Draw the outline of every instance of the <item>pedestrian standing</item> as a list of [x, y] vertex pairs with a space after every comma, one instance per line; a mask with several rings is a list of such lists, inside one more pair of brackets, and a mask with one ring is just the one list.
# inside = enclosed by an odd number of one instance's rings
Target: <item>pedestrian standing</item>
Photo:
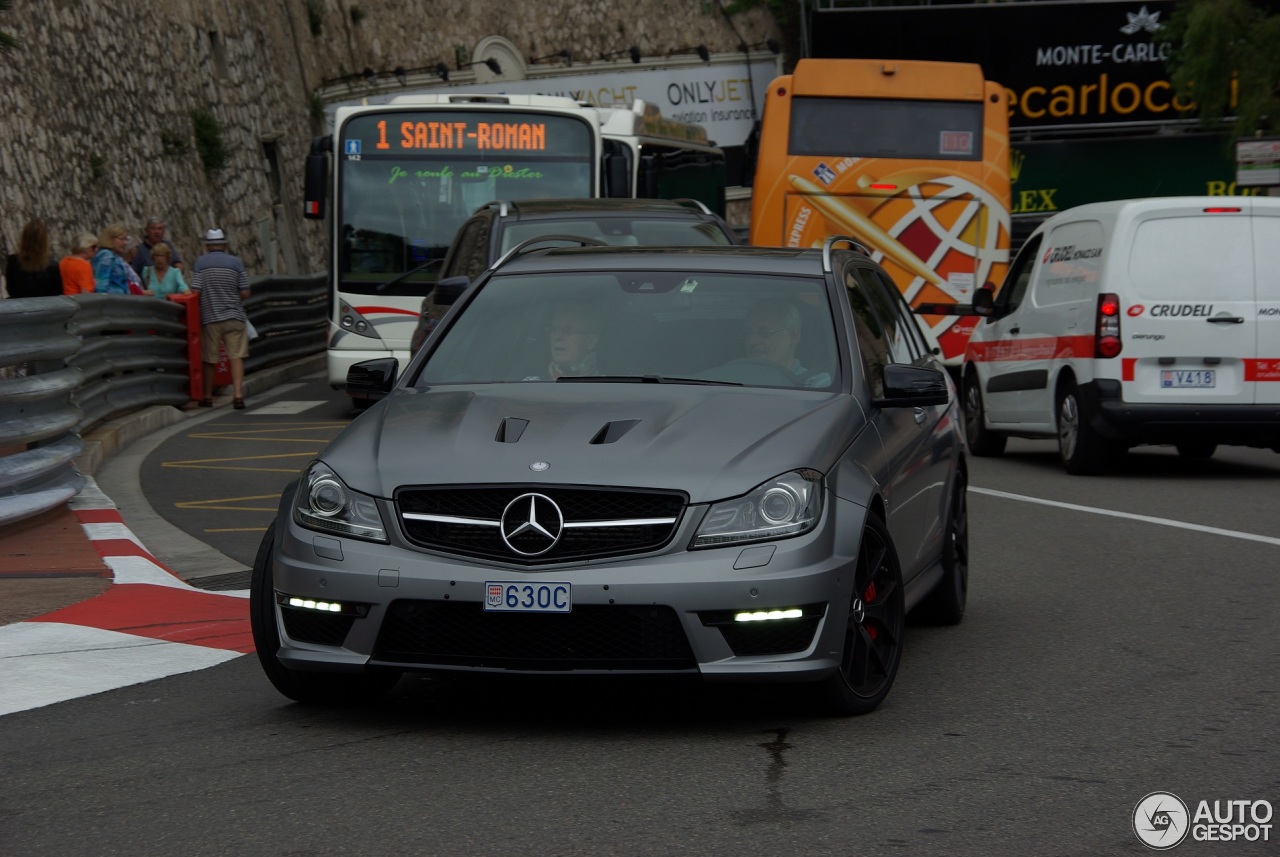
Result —
[[121, 224], [111, 224], [103, 229], [98, 238], [99, 249], [92, 259], [96, 293], [130, 295], [128, 267], [124, 260], [124, 255], [128, 242], [128, 233]]
[[174, 246], [165, 236], [166, 228], [164, 221], [154, 216], [149, 218], [143, 231], [143, 239], [137, 246], [135, 255], [131, 263], [135, 271], [141, 276], [143, 269], [152, 264], [151, 258], [153, 249], [162, 244], [168, 247], [171, 254], [170, 265], [181, 270], [185, 267], [183, 259]]
[[39, 218], [30, 221], [25, 225], [20, 235], [17, 253], [9, 255], [6, 262], [5, 276], [9, 298], [19, 298], [62, 295], [62, 283], [58, 265], [51, 259], [51, 243], [48, 230]]
[[187, 293], [189, 290], [180, 270], [171, 265], [171, 252], [168, 246], [162, 243], [151, 250], [151, 265], [143, 269], [142, 277], [144, 290], [147, 294], [163, 297], [174, 294]]
[[212, 407], [214, 379], [220, 347], [225, 349], [232, 377], [235, 410], [245, 408], [243, 393], [244, 360], [248, 355], [247, 316], [242, 303], [250, 294], [247, 274], [241, 260], [229, 252], [225, 234], [221, 228], [210, 228], [204, 235], [206, 252], [195, 261], [192, 270], [191, 290], [199, 295], [203, 373], [203, 399], [198, 403], [202, 407]]
[[68, 295], [95, 292], [95, 281], [90, 260], [98, 249], [98, 240], [90, 233], [79, 233], [73, 238], [70, 252], [59, 263], [63, 294]]

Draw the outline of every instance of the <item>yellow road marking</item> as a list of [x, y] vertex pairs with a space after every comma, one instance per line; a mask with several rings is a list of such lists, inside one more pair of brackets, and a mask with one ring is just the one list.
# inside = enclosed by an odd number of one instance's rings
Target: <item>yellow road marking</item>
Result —
[[266, 506], [220, 505], [259, 500], [267, 500], [278, 501], [280, 494], [276, 494], [245, 496], [181, 502], [175, 503], [175, 507], [181, 509], [193, 509], [243, 511], [276, 511], [276, 505]]
[[276, 472], [293, 473], [298, 472], [298, 467], [281, 468], [247, 467], [223, 466], [230, 463], [240, 462], [264, 461], [286, 459], [306, 459], [318, 454], [319, 449], [298, 452], [266, 455], [172, 461], [162, 463], [161, 467], [180, 469], [208, 469], [231, 470], [245, 470], [257, 472]]

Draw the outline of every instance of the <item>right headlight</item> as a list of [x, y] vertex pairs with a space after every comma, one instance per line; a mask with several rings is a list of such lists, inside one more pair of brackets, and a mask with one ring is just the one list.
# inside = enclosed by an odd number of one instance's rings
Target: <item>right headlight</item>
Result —
[[690, 546], [694, 548], [718, 547], [736, 543], [782, 538], [803, 534], [813, 529], [821, 517], [822, 503], [822, 475], [816, 471], [806, 469], [787, 473], [766, 482], [744, 496], [714, 504], [707, 513]]
[[320, 462], [313, 462], [299, 487], [293, 518], [299, 525], [318, 531], [384, 543], [388, 542], [383, 524], [374, 498], [348, 488], [332, 469]]

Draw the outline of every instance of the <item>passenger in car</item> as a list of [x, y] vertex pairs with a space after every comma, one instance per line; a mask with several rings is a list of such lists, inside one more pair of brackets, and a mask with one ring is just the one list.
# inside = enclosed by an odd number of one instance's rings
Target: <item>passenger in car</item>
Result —
[[801, 311], [792, 301], [770, 298], [756, 303], [747, 314], [743, 329], [745, 353], [747, 357], [770, 360], [781, 365], [794, 376], [799, 386], [823, 387], [831, 385], [831, 375], [827, 372], [811, 370], [803, 365], [796, 355], [796, 351], [803, 339], [804, 332]]

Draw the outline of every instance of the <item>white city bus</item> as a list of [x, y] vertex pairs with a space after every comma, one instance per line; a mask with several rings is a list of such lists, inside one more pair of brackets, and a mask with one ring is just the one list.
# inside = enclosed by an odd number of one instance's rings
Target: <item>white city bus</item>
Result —
[[[562, 96], [420, 94], [397, 97], [385, 104], [338, 107], [332, 135], [314, 140], [306, 169], [306, 218], [328, 219], [330, 288], [327, 373], [330, 386], [344, 389], [348, 369], [359, 361], [391, 356], [406, 362], [423, 298], [433, 290], [442, 261], [459, 226], [479, 207], [495, 199], [622, 197], [653, 195], [709, 199], [708, 206], [723, 212], [724, 155], [689, 126], [664, 120], [650, 107], [602, 111]], [[665, 133], [669, 138], [667, 148], [658, 148]]]

